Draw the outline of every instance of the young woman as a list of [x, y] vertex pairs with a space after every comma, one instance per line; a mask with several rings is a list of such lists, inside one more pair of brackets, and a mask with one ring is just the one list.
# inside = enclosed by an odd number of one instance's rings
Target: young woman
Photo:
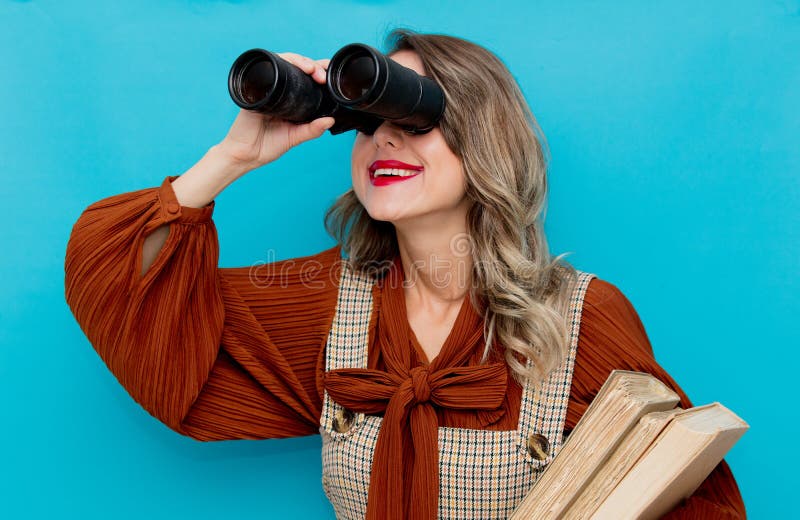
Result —
[[[312, 256], [250, 267], [218, 268], [218, 240], [212, 218], [215, 196], [245, 173], [277, 159], [291, 147], [320, 136], [334, 121], [327, 117], [300, 126], [242, 110], [224, 139], [183, 175], [166, 177], [161, 186], [117, 195], [89, 205], [73, 228], [66, 256], [66, 298], [79, 323], [101, 357], [136, 401], [175, 431], [199, 440], [282, 438], [320, 433], [323, 439], [323, 487], [340, 518], [507, 518], [546, 467], [613, 368], [650, 372], [678, 391], [686, 408], [691, 402], [657, 363], [637, 312], [615, 286], [550, 255], [542, 224], [547, 190], [544, 139], [514, 79], [500, 60], [487, 50], [463, 39], [398, 30], [391, 35], [390, 58], [441, 85], [448, 106], [437, 128], [415, 136], [386, 121], [371, 135], [358, 133], [352, 150], [352, 189], [340, 197], [325, 217], [338, 246]], [[744, 505], [728, 466], [723, 461], [693, 496], [670, 513], [671, 518], [745, 518]], [[289, 53], [281, 55], [323, 84], [328, 60], [315, 61]]]

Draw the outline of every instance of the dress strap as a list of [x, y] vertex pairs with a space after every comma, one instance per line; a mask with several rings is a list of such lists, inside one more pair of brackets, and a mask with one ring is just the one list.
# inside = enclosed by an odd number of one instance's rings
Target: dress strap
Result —
[[[353, 269], [349, 261], [344, 260], [342, 268], [336, 309], [326, 346], [325, 359], [325, 370], [328, 371], [339, 368], [367, 368], [368, 358], [369, 325], [373, 306], [372, 289], [374, 282], [373, 278]], [[320, 426], [333, 436], [346, 435], [356, 428], [350, 428], [344, 432], [338, 432], [343, 428], [336, 428], [335, 421], [346, 421], [353, 425], [359, 425], [364, 419], [364, 413], [353, 413], [332, 400], [326, 391], [324, 393]]]
[[[551, 372], [546, 380], [537, 384], [527, 382], [523, 391], [520, 409], [518, 448], [534, 467], [544, 467], [556, 456], [563, 442], [563, 434], [572, 382], [573, 369], [577, 350], [583, 303], [588, 284], [596, 275], [577, 270], [577, 281], [573, 286], [567, 313], [567, 322], [569, 330], [569, 348], [567, 354], [559, 366]], [[528, 360], [528, 367], [532, 366], [532, 361]]]

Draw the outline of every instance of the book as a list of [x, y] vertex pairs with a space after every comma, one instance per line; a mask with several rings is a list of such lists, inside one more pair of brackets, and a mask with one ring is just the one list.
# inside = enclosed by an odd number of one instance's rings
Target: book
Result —
[[692, 494], [747, 429], [748, 425], [719, 402], [684, 410], [675, 407], [679, 401], [678, 395], [652, 375], [636, 372], [616, 370], [611, 374], [550, 465], [512, 515], [511, 519], [591, 519], [656, 518], [669, 511], [683, 498]]
[[596, 519], [643, 518], [658, 518], [672, 510], [682, 499], [688, 497], [695, 491], [749, 427], [743, 420], [718, 402], [703, 407], [693, 408], [674, 416], [654, 442], [614, 488], [590, 517]]
[[565, 516], [575, 519], [589, 519], [601, 502], [606, 498], [663, 430], [667, 423], [678, 413], [683, 411], [680, 407], [668, 411], [652, 412], [644, 415], [626, 436], [606, 463], [595, 474], [580, 495], [567, 510]]

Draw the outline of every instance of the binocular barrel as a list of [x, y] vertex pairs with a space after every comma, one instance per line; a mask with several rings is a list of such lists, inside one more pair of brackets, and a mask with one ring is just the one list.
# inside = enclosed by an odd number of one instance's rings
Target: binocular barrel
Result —
[[371, 135], [385, 119], [413, 133], [424, 133], [432, 129], [443, 115], [445, 105], [443, 92], [435, 82], [395, 62], [370, 46], [352, 43], [340, 49], [329, 63], [327, 85], [320, 85], [304, 72], [277, 55], [263, 49], [251, 49], [240, 55], [231, 68], [228, 79], [229, 92], [234, 102], [242, 108], [276, 116], [295, 123], [304, 123], [320, 117], [331, 116], [337, 121], [330, 130], [334, 135], [354, 128]]
[[328, 71], [327, 84], [333, 99], [342, 106], [375, 115], [414, 132], [423, 133], [433, 128], [443, 114], [445, 105], [443, 93], [438, 85], [430, 79], [419, 75], [414, 71], [401, 65], [369, 46], [361, 44], [350, 44], [339, 50], [331, 60]]
[[229, 91], [235, 103], [243, 108], [273, 115], [295, 123], [307, 122], [331, 113], [336, 106], [323, 87], [315, 82], [309, 75], [273, 53], [262, 49], [251, 49], [238, 57], [231, 69], [228, 81]]

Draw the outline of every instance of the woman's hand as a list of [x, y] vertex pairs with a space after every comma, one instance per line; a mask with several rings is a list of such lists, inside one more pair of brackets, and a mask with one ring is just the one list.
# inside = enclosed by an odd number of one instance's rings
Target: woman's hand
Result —
[[[226, 136], [217, 147], [231, 161], [247, 171], [260, 167], [275, 160], [296, 145], [321, 136], [334, 122], [333, 117], [322, 117], [305, 124], [295, 124], [273, 116], [247, 110], [241, 109]], [[325, 84], [329, 59], [315, 60], [293, 53], [280, 53], [279, 56], [309, 74], [318, 83]]]

